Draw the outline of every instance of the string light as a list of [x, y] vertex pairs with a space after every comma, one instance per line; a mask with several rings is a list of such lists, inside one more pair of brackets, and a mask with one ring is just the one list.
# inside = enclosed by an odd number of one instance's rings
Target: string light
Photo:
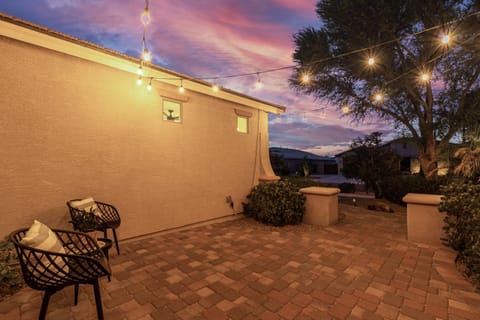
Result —
[[311, 78], [310, 74], [306, 73], [303, 73], [301, 77], [301, 83], [305, 85], [310, 83]]
[[181, 81], [180, 88], [179, 86], [179, 91], [180, 93], [184, 93], [185, 89], [183, 86], [183, 79], [179, 80]]
[[442, 44], [447, 45], [449, 44], [451, 39], [449, 38], [451, 38], [449, 34], [448, 33], [444, 35], [443, 35], [441, 40]]
[[257, 71], [257, 80], [255, 84], [255, 88], [258, 90], [262, 89], [263, 85], [263, 84], [260, 78], [260, 75]]
[[142, 57], [144, 61], [149, 62], [152, 60], [152, 56], [150, 52], [145, 48], [143, 51]]
[[142, 55], [141, 60], [148, 62], [152, 61], [152, 56], [147, 47], [146, 36], [146, 32], [147, 26], [150, 22], [151, 20], [150, 13], [148, 7], [148, 0], [146, 0], [145, 4], [146, 3], [144, 11], [142, 14], [142, 20], [143, 26], [142, 49]]
[[420, 76], [421, 81], [426, 82], [430, 80], [430, 76], [427, 72], [423, 72]]
[[152, 90], [152, 79], [151, 77], [148, 85], [147, 88], [148, 91], [150, 91]]
[[348, 104], [344, 104], [341, 109], [342, 113], [345, 114], [349, 114], [351, 111], [350, 106]]
[[[306, 63], [304, 66], [312, 66], [319, 63], [368, 51], [372, 52], [375, 49], [393, 43], [397, 42], [403, 39], [421, 34], [430, 31], [435, 30], [476, 15], [480, 14], [480, 11], [476, 11], [455, 20], [410, 34], [402, 36], [398, 38], [390, 40], [368, 47], [354, 50], [331, 56]], [[144, 27], [142, 43], [142, 53], [139, 66], [137, 70], [138, 77], [137, 82], [138, 86], [142, 84], [142, 76], [144, 75], [143, 62], [150, 62], [152, 59], [152, 53], [147, 49], [146, 36], [146, 28], [151, 22], [151, 17], [148, 5], [148, 0], [145, 3], [145, 8], [141, 15], [141, 21]], [[220, 76], [208, 77], [195, 77], [200, 80], [211, 80], [227, 78], [234, 78], [252, 75], [257, 75], [257, 80], [255, 84], [255, 89], [261, 89], [263, 85], [260, 74], [295, 68], [298, 67], [295, 65], [281, 67], [263, 70], [258, 72], [244, 73]], [[299, 82], [304, 85], [309, 85], [313, 76], [307, 71], [300, 73]], [[167, 78], [150, 78], [150, 83], [146, 89], [151, 90], [151, 79], [180, 80], [179, 92], [184, 94], [183, 78], [165, 77]], [[440, 38], [443, 45], [449, 45], [452, 40], [451, 34], [447, 33]], [[430, 73], [424, 72], [418, 76], [421, 81], [426, 82], [430, 80]], [[384, 100], [384, 96], [381, 91], [373, 96], [373, 101], [380, 102]], [[384, 85], [390, 84], [415, 70], [411, 70], [399, 76], [384, 83]], [[375, 56], [369, 56], [367, 62], [368, 66], [374, 66], [377, 62]], [[341, 109], [343, 113], [351, 113], [350, 107], [346, 104]], [[221, 88], [216, 84], [212, 84], [212, 88], [213, 92], [218, 92]], [[429, 62], [433, 62], [443, 56], [432, 58]], [[474, 39], [480, 35], [476, 34], [473, 38]]]
[[151, 20], [151, 17], [148, 6], [148, 0], [146, 0], [145, 8], [141, 15], [140, 19], [142, 23], [144, 26], [145, 27], [150, 24]]
[[379, 92], [374, 95], [374, 100], [377, 102], [382, 102], [384, 98], [384, 97], [383, 93]]

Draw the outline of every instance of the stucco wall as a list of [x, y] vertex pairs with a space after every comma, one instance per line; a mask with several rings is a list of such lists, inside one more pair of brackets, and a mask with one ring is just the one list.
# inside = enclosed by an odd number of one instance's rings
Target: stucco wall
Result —
[[[268, 120], [265, 112], [189, 91], [184, 94], [188, 101], [183, 103], [183, 117], [181, 125], [162, 120], [162, 95], [171, 96], [178, 95], [174, 87], [154, 82], [154, 90], [150, 91], [136, 85], [134, 75], [109, 67], [0, 36], [0, 131], [0, 198], [1, 204], [0, 235], [5, 235], [16, 228], [27, 226], [36, 218], [54, 227], [70, 228], [65, 200], [89, 196], [116, 205], [122, 217], [122, 225], [119, 231], [120, 238], [127, 238], [231, 214], [231, 209], [224, 198], [231, 194], [237, 212], [241, 210], [241, 202], [252, 186], [262, 174], [261, 153], [265, 140], [268, 149]], [[249, 134], [236, 133], [236, 107], [252, 113]]]

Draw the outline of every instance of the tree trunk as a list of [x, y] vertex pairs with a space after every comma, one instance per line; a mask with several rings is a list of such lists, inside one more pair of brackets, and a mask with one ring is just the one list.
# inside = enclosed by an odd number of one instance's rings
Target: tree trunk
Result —
[[436, 177], [438, 173], [437, 160], [437, 152], [436, 143], [435, 139], [433, 135], [431, 135], [424, 140], [424, 145], [419, 146], [419, 160], [421, 168], [427, 180], [432, 179]]
[[419, 159], [421, 167], [426, 179], [429, 180], [434, 178], [438, 175], [437, 152], [436, 139], [434, 134], [433, 121], [433, 96], [431, 84], [429, 81], [426, 86], [426, 103], [423, 117], [424, 121], [420, 125], [421, 130], [423, 139], [422, 140], [422, 145], [418, 147], [420, 151], [419, 155]]

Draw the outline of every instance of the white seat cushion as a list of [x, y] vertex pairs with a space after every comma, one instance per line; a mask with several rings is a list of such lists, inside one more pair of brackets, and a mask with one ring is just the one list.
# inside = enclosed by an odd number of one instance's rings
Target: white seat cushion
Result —
[[89, 197], [82, 200], [72, 201], [70, 201], [70, 205], [75, 208], [81, 210], [94, 213], [97, 216], [101, 216], [101, 212], [97, 205], [92, 197]]

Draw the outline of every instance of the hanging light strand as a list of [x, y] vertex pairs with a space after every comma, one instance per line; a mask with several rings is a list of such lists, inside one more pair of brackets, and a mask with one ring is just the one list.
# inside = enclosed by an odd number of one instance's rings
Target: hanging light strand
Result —
[[[312, 79], [312, 75], [306, 70], [314, 65], [349, 56], [364, 52], [373, 52], [374, 50], [410, 37], [418, 36], [418, 35], [440, 29], [473, 16], [480, 14], [480, 10], [454, 20], [409, 34], [373, 45], [369, 47], [362, 48], [334, 55], [312, 61], [303, 65], [299, 72], [301, 72], [299, 80], [303, 85], [308, 85]], [[218, 80], [223, 79], [237, 78], [249, 76], [256, 76], [255, 89], [264, 86], [259, 75], [263, 74], [298, 68], [296, 64], [274, 68], [266, 69], [259, 71], [216, 76], [203, 76], [195, 77], [195, 79], [209, 81], [213, 81], [212, 90], [216, 92], [219, 91]], [[151, 60], [151, 54], [148, 50], [147, 46], [146, 35], [147, 27], [151, 21], [151, 16], [149, 11], [148, 0], [145, 1], [145, 8], [141, 17], [143, 26], [142, 49], [142, 55], [137, 72], [139, 76], [138, 82], [141, 82], [141, 78], [144, 73], [143, 67], [144, 63]], [[452, 47], [452, 34], [446, 33], [440, 37], [440, 42], [446, 46], [447, 50], [441, 54], [423, 63], [428, 64], [437, 60], [443, 57], [451, 51]], [[184, 92], [183, 82], [184, 78], [180, 77], [152, 77], [151, 80], [175, 80], [180, 81], [179, 92]], [[412, 69], [384, 83], [384, 85], [388, 85], [416, 71], [416, 69]], [[369, 56], [367, 60], [367, 65], [373, 67], [377, 62], [374, 56]], [[424, 74], [419, 77], [425, 82], [430, 80], [431, 74]], [[463, 44], [479, 37], [480, 33], [476, 33], [471, 37], [461, 43]], [[425, 77], [429, 77], [426, 81]]]
[[[142, 46], [142, 50], [138, 69], [137, 70], [137, 74], [139, 77], [137, 80], [137, 84], [140, 85], [142, 84], [142, 76], [144, 75], [144, 71], [143, 67], [145, 62], [151, 62], [151, 55], [147, 48], [146, 37], [147, 26], [151, 23], [151, 17], [149, 9], [149, 4], [148, 0], [145, 0], [145, 8], [141, 15], [140, 19], [142, 23], [143, 27]], [[151, 79], [149, 85], [147, 88], [151, 91]]]

